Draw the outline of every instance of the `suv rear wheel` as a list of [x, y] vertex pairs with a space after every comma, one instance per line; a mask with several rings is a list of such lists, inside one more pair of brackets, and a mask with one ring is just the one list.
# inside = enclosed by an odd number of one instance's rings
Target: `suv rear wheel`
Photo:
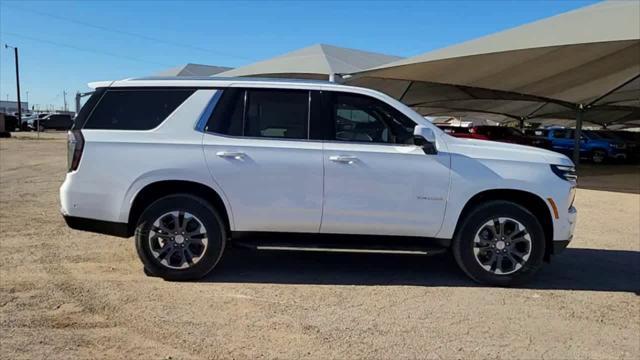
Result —
[[509, 286], [524, 282], [532, 276], [542, 264], [545, 251], [545, 241], [544, 234], [541, 224], [533, 214], [521, 206], [507, 201], [492, 201], [475, 208], [467, 217], [462, 224], [453, 241], [452, 250], [457, 263], [464, 272], [475, 281], [480, 283], [501, 286]]
[[226, 233], [224, 224], [217, 212], [209, 203], [198, 197], [187, 194], [177, 194], [164, 197], [154, 202], [146, 208], [140, 217], [136, 228], [135, 237], [136, 248], [139, 256], [145, 268], [145, 272], [151, 275], [161, 277], [167, 280], [192, 280], [202, 278], [215, 267], [222, 255], [225, 245]]

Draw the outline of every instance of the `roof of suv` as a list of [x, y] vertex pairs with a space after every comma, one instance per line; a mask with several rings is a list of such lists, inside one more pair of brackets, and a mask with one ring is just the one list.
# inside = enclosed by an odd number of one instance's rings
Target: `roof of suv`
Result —
[[149, 77], [135, 78], [113, 81], [102, 81], [89, 83], [89, 87], [93, 88], [106, 87], [208, 87], [214, 87], [218, 86], [223, 87], [229, 86], [233, 84], [241, 84], [249, 86], [256, 86], [263, 87], [267, 86], [282, 87], [286, 86], [303, 87], [334, 87], [346, 88], [348, 86], [332, 82], [320, 80], [293, 79], [279, 78], [263, 78], [241, 77], [199, 77], [201, 76], [187, 77], [182, 76], [180, 77]]

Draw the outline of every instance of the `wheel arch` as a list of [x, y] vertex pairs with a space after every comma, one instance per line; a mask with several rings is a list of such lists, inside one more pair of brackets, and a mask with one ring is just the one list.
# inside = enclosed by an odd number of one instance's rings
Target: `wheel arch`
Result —
[[469, 199], [463, 208], [458, 219], [454, 233], [454, 237], [459, 230], [463, 222], [471, 211], [477, 206], [488, 201], [497, 200], [508, 201], [519, 205], [530, 211], [540, 222], [543, 228], [545, 239], [545, 252], [544, 259], [548, 262], [553, 250], [553, 220], [551, 211], [545, 200], [533, 193], [524, 190], [508, 189], [492, 189], [479, 192]]
[[162, 180], [147, 184], [136, 194], [132, 200], [128, 218], [128, 225], [130, 233], [133, 234], [138, 220], [145, 208], [158, 199], [168, 195], [180, 193], [195, 195], [210, 203], [219, 213], [223, 220], [228, 234], [231, 229], [231, 213], [219, 193], [207, 185], [197, 182], [185, 180]]

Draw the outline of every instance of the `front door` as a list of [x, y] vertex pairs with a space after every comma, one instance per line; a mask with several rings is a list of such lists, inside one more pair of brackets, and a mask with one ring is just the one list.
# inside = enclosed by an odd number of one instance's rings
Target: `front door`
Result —
[[230, 204], [236, 231], [319, 232], [322, 207], [322, 142], [309, 140], [309, 91], [299, 90], [237, 89], [231, 88], [224, 91], [207, 126], [203, 141], [206, 161], [214, 181], [220, 185]]
[[413, 130], [416, 124], [406, 116], [382, 101], [361, 95], [334, 92], [327, 94], [325, 119], [330, 125], [324, 147], [324, 202], [321, 233], [341, 233], [387, 235], [422, 236], [428, 237], [436, 235], [442, 224], [449, 187], [449, 154], [426, 155], [421, 147], [413, 145]]

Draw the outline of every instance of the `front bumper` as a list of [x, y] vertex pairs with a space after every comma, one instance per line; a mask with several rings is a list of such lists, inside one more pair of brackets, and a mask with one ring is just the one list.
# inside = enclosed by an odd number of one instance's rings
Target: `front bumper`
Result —
[[557, 241], [553, 241], [553, 245], [552, 254], [556, 255], [562, 253], [568, 246], [572, 239], [573, 238], [571, 238], [567, 240]]
[[559, 239], [553, 241], [553, 247], [550, 252], [555, 255], [563, 252], [565, 248], [569, 245], [573, 238], [576, 225], [577, 215], [577, 211], [575, 207], [571, 206], [567, 211], [566, 218], [560, 221], [566, 222], [564, 225], [564, 232], [563, 236]]

